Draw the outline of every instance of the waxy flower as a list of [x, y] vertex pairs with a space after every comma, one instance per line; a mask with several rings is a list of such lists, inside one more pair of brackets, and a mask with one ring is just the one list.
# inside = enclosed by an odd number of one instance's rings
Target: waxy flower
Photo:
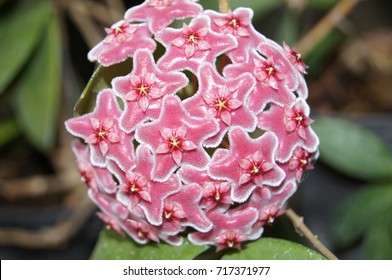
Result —
[[198, 4], [191, 0], [146, 0], [143, 4], [134, 7], [128, 10], [125, 14], [125, 19], [129, 21], [140, 21], [147, 22], [152, 33], [156, 33], [161, 30], [165, 27], [169, 25], [174, 20], [187, 18], [195, 16], [202, 12], [202, 7]]
[[215, 32], [211, 29], [211, 25], [210, 18], [203, 15], [192, 20], [189, 25], [184, 24], [182, 29], [178, 29], [168, 28], [156, 35], [156, 39], [164, 45], [167, 50], [165, 54], [158, 60], [158, 66], [165, 70], [170, 70], [178, 69], [182, 70], [186, 69], [191, 71], [196, 74], [200, 65], [208, 62], [213, 63], [220, 54], [237, 47], [237, 43], [234, 37], [228, 34], [222, 34]]
[[91, 101], [97, 94], [95, 107], [92, 112], [69, 119], [66, 123], [67, 130], [82, 141], [75, 141], [73, 147], [81, 177], [88, 187], [88, 195], [101, 211], [98, 215], [108, 227], [122, 235], [127, 235], [140, 244], [163, 241], [174, 246], [180, 245], [185, 237], [195, 245], [215, 245], [217, 250], [228, 248], [240, 249], [243, 243], [260, 238], [265, 227], [285, 212], [287, 201], [295, 192], [306, 170], [312, 169], [312, 163], [318, 156], [318, 139], [311, 126], [310, 110], [306, 102], [308, 91], [304, 76], [307, 68], [300, 55], [283, 42], [283, 47], [256, 31], [252, 24], [253, 11], [245, 7], [222, 13], [204, 9], [195, 0], [147, 0], [140, 5], [130, 8], [121, 20], [106, 30], [107, 36], [89, 52], [88, 58], [106, 67], [120, 63], [119, 67], [104, 69], [129, 69], [110, 81], [108, 88], [96, 93], [94, 87], [89, 87], [83, 97]]
[[155, 50], [156, 46], [156, 42], [152, 40], [151, 35], [146, 24], [129, 24], [122, 20], [115, 24], [110, 29], [106, 28], [107, 37], [93, 48], [88, 54], [88, 59], [91, 61], [96, 61], [105, 66], [110, 66], [121, 62], [134, 55], [135, 51], [141, 48], [149, 49], [151, 52]]

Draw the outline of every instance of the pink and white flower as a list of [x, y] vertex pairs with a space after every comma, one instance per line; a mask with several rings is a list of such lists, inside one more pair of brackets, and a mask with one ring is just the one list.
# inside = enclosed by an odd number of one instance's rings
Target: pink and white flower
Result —
[[[123, 235], [127, 235], [140, 244], [163, 241], [174, 246], [180, 245], [186, 237], [195, 245], [214, 245], [218, 251], [227, 248], [241, 248], [242, 243], [260, 238], [265, 226], [284, 213], [288, 199], [294, 194], [306, 171], [312, 168], [312, 163], [318, 156], [318, 138], [311, 127], [312, 121], [307, 103], [308, 89], [304, 77], [307, 67], [297, 52], [283, 42], [283, 47], [265, 37], [252, 26], [253, 11], [245, 7], [224, 13], [203, 10], [196, 0], [145, 0], [142, 4], [129, 9], [121, 20], [106, 30], [107, 36], [89, 52], [88, 58], [110, 71], [118, 67], [108, 67], [119, 63], [126, 72], [110, 80], [104, 79], [111, 87], [97, 92], [95, 107], [92, 112], [71, 118], [65, 124], [68, 131], [83, 141], [73, 143], [73, 148], [82, 180], [87, 184], [89, 196], [101, 211], [98, 215], [108, 227]], [[95, 87], [89, 87], [83, 95], [84, 100], [95, 100]], [[181, 28], [174, 28], [179, 23], [183, 23]], [[94, 79], [102, 73], [98, 71]]]
[[143, 48], [149, 49], [151, 52], [155, 50], [156, 46], [156, 42], [153, 40], [146, 24], [130, 24], [122, 20], [110, 27], [106, 29], [107, 34], [106, 38], [95, 46], [88, 54], [88, 59], [91, 61], [96, 61], [105, 66], [110, 66], [124, 61], [128, 58], [133, 56], [136, 50]]

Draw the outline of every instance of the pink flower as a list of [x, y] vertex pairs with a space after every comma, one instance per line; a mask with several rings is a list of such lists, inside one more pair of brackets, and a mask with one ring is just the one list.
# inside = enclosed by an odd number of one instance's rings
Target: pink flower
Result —
[[186, 126], [182, 125], [175, 129], [166, 128], [162, 128], [160, 131], [163, 141], [156, 150], [156, 154], [171, 154], [174, 161], [178, 166], [181, 164], [184, 152], [193, 151], [198, 147], [194, 143], [186, 138], [187, 130]]
[[109, 230], [113, 230], [120, 234], [123, 237], [125, 237], [125, 234], [121, 227], [116, 219], [112, 218], [109, 216], [101, 212], [97, 212], [97, 216], [106, 224], [106, 228]]
[[218, 149], [215, 153], [208, 168], [209, 175], [216, 180], [228, 180], [234, 184], [231, 198], [236, 202], [244, 202], [251, 194], [255, 188], [266, 185], [274, 187], [278, 186], [284, 178], [285, 174], [275, 161], [275, 154], [277, 146], [277, 140], [276, 136], [268, 132], [256, 139], [251, 138], [241, 129], [235, 128], [229, 132], [229, 136], [230, 150], [223, 150]]
[[295, 70], [283, 51], [281, 49], [279, 45], [273, 41], [267, 40], [259, 44], [257, 48], [258, 51], [262, 56], [267, 57], [267, 60], [271, 59], [272, 75], [276, 77], [278, 83], [283, 83], [285, 87], [292, 91], [296, 90], [298, 86], [298, 80], [300, 76]]
[[233, 79], [225, 79], [219, 75], [211, 64], [206, 64], [200, 68], [198, 75], [200, 79], [198, 92], [192, 97], [184, 101], [184, 105], [187, 111], [191, 114], [198, 117], [215, 118], [218, 120], [219, 128], [219, 132], [214, 136], [206, 140], [206, 146], [218, 146], [225, 134], [231, 126], [239, 126], [250, 132], [254, 130], [256, 125], [256, 120], [254, 116], [245, 104], [248, 96], [252, 90], [255, 84], [254, 78], [250, 74], [246, 73]]
[[269, 110], [261, 113], [258, 119], [258, 125], [260, 129], [271, 131], [278, 137], [279, 143], [276, 157], [281, 162], [286, 162], [290, 159], [296, 147], [301, 147], [312, 153], [316, 151], [319, 143], [319, 139], [310, 126], [312, 121], [309, 117], [309, 107], [303, 99], [298, 98], [294, 106], [283, 108], [277, 105], [272, 106]]
[[217, 208], [223, 212], [227, 210], [234, 203], [231, 198], [231, 183], [227, 181], [221, 181], [212, 179], [207, 173], [207, 171], [198, 170], [190, 166], [183, 166], [178, 173], [180, 179], [187, 183], [198, 183], [202, 188], [203, 192], [203, 196], [200, 202], [200, 206], [204, 208], [208, 211], [213, 210]]
[[210, 17], [212, 22], [211, 26], [212, 30], [219, 33], [232, 34], [236, 39], [238, 43], [238, 47], [231, 50], [227, 53], [230, 59], [236, 63], [248, 61], [249, 57], [249, 52], [251, 48], [255, 48], [260, 43], [266, 40], [265, 37], [256, 31], [251, 23], [253, 16], [253, 11], [248, 8], [237, 8], [236, 10], [230, 11], [226, 14], [222, 14], [211, 10], [204, 12]]
[[207, 216], [212, 221], [214, 226], [210, 231], [205, 233], [197, 232], [189, 234], [188, 239], [193, 243], [199, 245], [212, 244], [217, 245], [217, 251], [227, 248], [240, 248], [240, 245], [243, 241], [256, 239], [261, 236], [262, 230], [253, 230], [252, 226], [256, 221], [258, 216], [256, 208], [249, 208], [244, 210], [232, 210], [225, 213], [221, 213], [217, 211], [208, 212]]
[[155, 41], [153, 40], [146, 24], [134, 24], [130, 25], [122, 20], [113, 25], [110, 29], [106, 29], [107, 34], [108, 34], [106, 38], [95, 46], [88, 54], [88, 59], [91, 61], [97, 61], [104, 66], [110, 66], [125, 61], [128, 57], [132, 57], [136, 50], [143, 48], [149, 49], [150, 51], [154, 51], [156, 47]]
[[160, 242], [159, 239], [158, 235], [155, 229], [147, 223], [143, 221], [133, 220], [135, 219], [129, 219], [124, 222], [125, 226], [125, 231], [135, 239], [138, 243], [143, 244], [148, 243], [146, 242], [152, 241], [158, 243]]
[[90, 150], [88, 145], [84, 145], [77, 141], [72, 143], [72, 149], [76, 157], [81, 177], [81, 180], [85, 182], [87, 186], [98, 192], [98, 191], [103, 192], [110, 194], [115, 193], [117, 187], [111, 173], [105, 168], [98, 167], [91, 164], [90, 157]]
[[90, 160], [95, 166], [106, 167], [106, 161], [110, 159], [115, 161], [124, 169], [132, 168], [134, 164], [134, 154], [132, 142], [132, 135], [124, 133], [118, 126], [118, 120], [121, 114], [121, 111], [115, 98], [112, 90], [106, 89], [98, 93], [96, 106], [93, 112], [91, 113], [70, 119], [65, 122], [66, 127], [69, 132], [75, 136], [82, 138], [89, 146], [91, 151]]
[[154, 160], [153, 156], [147, 146], [138, 146], [136, 153], [136, 166], [132, 171], [122, 172], [119, 170], [113, 170], [115, 174], [120, 182], [119, 187], [119, 191], [117, 194], [117, 199], [127, 207], [131, 212], [136, 207], [140, 207], [143, 211], [149, 223], [156, 225], [162, 224], [163, 208], [164, 202], [167, 197], [178, 192], [181, 188], [180, 183], [177, 177], [173, 175], [164, 182], [157, 182], [153, 180], [150, 175]]
[[302, 54], [297, 53], [294, 49], [290, 48], [284, 41], [283, 45], [284, 51], [286, 55], [289, 60], [296, 68], [299, 72], [303, 74], [307, 74], [306, 70], [308, 67], [303, 61], [301, 55]]
[[306, 140], [307, 136], [307, 132], [306, 130], [312, 122], [314, 121], [307, 116], [309, 114], [306, 109], [305, 104], [301, 102], [297, 102], [292, 108], [286, 107], [285, 110], [285, 116], [284, 120], [286, 127], [287, 131], [290, 132], [297, 131], [298, 136]]
[[202, 7], [198, 4], [191, 0], [147, 0], [141, 5], [130, 8], [125, 14], [125, 19], [129, 21], [141, 21], [148, 22], [150, 30], [154, 34], [161, 30], [168, 25], [173, 21], [177, 19], [182, 19], [192, 17], [197, 15], [203, 11]]
[[190, 184], [185, 184], [181, 190], [177, 193], [169, 197], [168, 199], [182, 206], [182, 210], [185, 215], [184, 219], [182, 221], [182, 225], [192, 227], [200, 232], [207, 232], [211, 229], [213, 225], [211, 221], [207, 218], [206, 214], [199, 206], [201, 200], [203, 195], [203, 192], [199, 184], [192, 183]]
[[[163, 241], [174, 246], [180, 245], [186, 235], [194, 245], [215, 245], [218, 251], [227, 248], [241, 248], [242, 243], [260, 238], [266, 224], [272, 223], [275, 218], [284, 213], [287, 201], [295, 192], [305, 171], [312, 168], [312, 163], [318, 156], [318, 138], [312, 129], [307, 102], [308, 90], [304, 76], [306, 67], [299, 54], [283, 43], [283, 47], [259, 34], [252, 25], [253, 11], [245, 7], [224, 13], [203, 10], [196, 0], [145, 0], [143, 4], [133, 7], [126, 12], [125, 18], [106, 30], [107, 36], [89, 52], [88, 58], [107, 68], [103, 78], [113, 87], [99, 91], [93, 112], [72, 118], [65, 123], [68, 132], [83, 140], [72, 144], [82, 179], [88, 186], [88, 195], [101, 211], [98, 215], [110, 228], [140, 244]], [[120, 65], [122, 76], [115, 77], [118, 67], [108, 67], [126, 61]], [[95, 81], [103, 73], [99, 70], [94, 77]]]
[[184, 108], [179, 98], [174, 96], [166, 96], [163, 101], [162, 111], [158, 119], [140, 126], [136, 131], [136, 138], [140, 143], [144, 143], [150, 146], [153, 151], [155, 159], [154, 166], [152, 170], [152, 179], [159, 181], [166, 181], [180, 164], [189, 164], [196, 167], [202, 167], [206, 166], [210, 159], [203, 147], [203, 142], [217, 132], [218, 126], [214, 120], [206, 120], [199, 118], [192, 117]]
[[129, 133], [135, 130], [137, 124], [142, 123], [148, 119], [157, 119], [161, 110], [162, 97], [166, 95], [173, 95], [180, 89], [187, 85], [188, 80], [183, 73], [177, 72], [164, 72], [157, 68], [154, 62], [151, 52], [146, 49], [142, 49], [135, 52], [133, 71], [125, 77], [116, 77], [112, 82], [113, 88], [117, 95], [124, 100], [125, 108], [120, 120], [120, 125], [123, 130]]
[[289, 170], [295, 173], [295, 177], [298, 183], [300, 183], [303, 175], [306, 170], [310, 170], [313, 169], [312, 161], [314, 157], [314, 155], [313, 155], [304, 149], [300, 147], [297, 147], [294, 151], [294, 153], [292, 157], [289, 161], [289, 167], [288, 165]]
[[279, 69], [272, 58], [266, 59], [256, 52], [251, 50], [248, 62], [228, 65], [228, 66], [224, 68], [224, 76], [228, 79], [235, 78], [244, 73], [251, 73], [257, 81], [255, 88], [249, 95], [248, 103], [250, 110], [257, 114], [264, 110], [267, 105], [272, 102], [282, 106], [294, 104], [295, 100], [295, 95], [286, 87], [283, 78], [287, 76], [282, 72]]
[[166, 53], [158, 60], [158, 66], [165, 70], [172, 70], [176, 69], [181, 70], [186, 69], [191, 71], [196, 74], [199, 66], [206, 62], [214, 62], [217, 57], [224, 52], [236, 47], [237, 45], [235, 38], [231, 35], [219, 34], [211, 30], [209, 17], [201, 16], [200, 17], [194, 18], [189, 25], [184, 24], [182, 29], [167, 28], [156, 35], [156, 39], [164, 45], [166, 49]]

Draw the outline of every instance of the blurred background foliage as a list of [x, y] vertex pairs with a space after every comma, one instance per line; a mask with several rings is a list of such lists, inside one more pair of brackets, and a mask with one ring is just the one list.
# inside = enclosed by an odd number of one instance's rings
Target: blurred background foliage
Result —
[[[307, 77], [310, 93], [309, 102], [316, 122], [314, 128], [321, 138], [320, 159], [290, 203], [309, 219], [309, 225], [331, 249], [343, 258], [392, 259], [392, 114], [391, 82], [392, 74], [392, 2], [385, 0], [362, 1], [356, 0], [231, 0], [232, 10], [239, 6], [250, 7], [254, 10], [254, 24], [259, 31], [280, 43], [284, 41], [303, 53], [305, 62], [310, 66]], [[86, 196], [84, 186], [80, 182], [69, 146], [70, 138], [64, 131], [63, 121], [73, 115], [73, 107], [94, 70], [95, 65], [87, 61], [87, 51], [104, 36], [103, 29], [120, 19], [125, 9], [142, 1], [98, 0], [0, 0], [0, 181], [0, 258], [89, 258], [102, 225], [93, 214], [95, 209]], [[293, 231], [286, 217], [281, 217], [271, 228], [267, 228], [265, 235], [284, 238], [306, 244]], [[218, 10], [218, 1], [199, 0], [205, 8]], [[304, 206], [309, 200], [315, 209]], [[325, 205], [329, 210], [320, 209]]]

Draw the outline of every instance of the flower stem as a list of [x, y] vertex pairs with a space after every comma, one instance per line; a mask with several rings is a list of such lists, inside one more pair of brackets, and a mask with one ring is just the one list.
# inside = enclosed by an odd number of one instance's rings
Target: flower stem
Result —
[[324, 255], [327, 259], [332, 260], [338, 260], [338, 258], [319, 240], [316, 235], [311, 232], [309, 228], [305, 225], [303, 221], [304, 219], [295, 213], [293, 209], [289, 208], [290, 209], [287, 209], [285, 213], [287, 217], [291, 220], [296, 230], [301, 236], [305, 236], [320, 253]]
[[302, 38], [295, 47], [296, 50], [304, 56], [306, 56], [326, 35], [346, 17], [354, 8], [361, 0], [341, 0], [333, 7], [329, 13], [325, 16], [308, 32]]
[[219, 0], [219, 11], [222, 13], [227, 13], [230, 9], [230, 0]]

